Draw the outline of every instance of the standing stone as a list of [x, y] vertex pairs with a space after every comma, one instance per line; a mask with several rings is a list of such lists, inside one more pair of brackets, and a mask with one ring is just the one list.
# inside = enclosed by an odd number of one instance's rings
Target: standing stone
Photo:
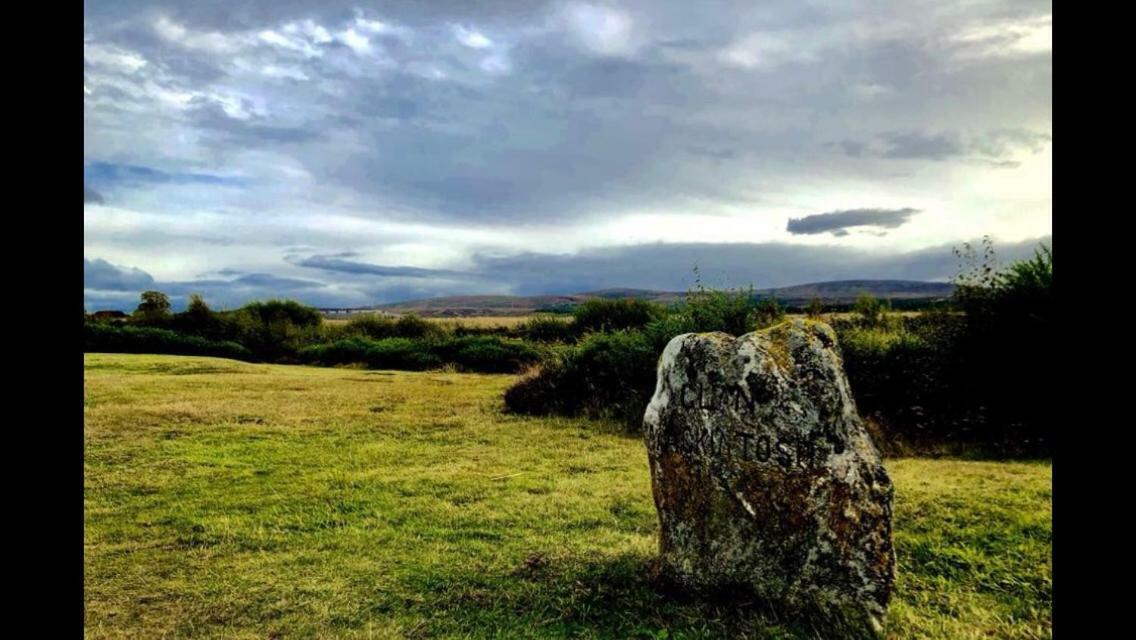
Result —
[[715, 589], [743, 585], [779, 611], [821, 616], [852, 634], [880, 635], [895, 576], [891, 529], [893, 486], [856, 412], [832, 328], [809, 320], [795, 320], [736, 338], [723, 333], [683, 334], [671, 340], [660, 358], [656, 390], [645, 414], [645, 436], [660, 527], [660, 549], [663, 568], [688, 589]]

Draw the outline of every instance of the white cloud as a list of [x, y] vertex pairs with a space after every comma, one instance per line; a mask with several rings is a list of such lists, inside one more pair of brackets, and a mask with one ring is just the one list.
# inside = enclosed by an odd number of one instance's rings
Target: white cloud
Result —
[[393, 31], [392, 27], [378, 20], [369, 20], [358, 16], [355, 21], [355, 25], [362, 30], [377, 34], [384, 33], [389, 33]]
[[855, 96], [862, 99], [869, 100], [894, 93], [892, 89], [882, 84], [870, 83], [854, 83], [850, 88], [850, 92]]
[[155, 30], [163, 39], [180, 45], [186, 48], [220, 54], [226, 54], [235, 52], [245, 47], [248, 43], [248, 39], [242, 34], [227, 35], [216, 32], [194, 32], [162, 15], [153, 25]]
[[590, 52], [606, 56], [625, 56], [635, 52], [640, 44], [636, 35], [632, 18], [627, 12], [608, 6], [586, 3], [571, 3], [563, 6], [557, 18], [574, 41]]
[[1005, 20], [992, 23], [986, 22], [958, 31], [947, 38], [948, 43], [957, 49], [956, 54], [960, 59], [981, 59], [995, 57], [1008, 57], [1044, 54], [1052, 51], [1052, 18], [1051, 14], [1023, 20]]
[[356, 53], [361, 55], [369, 53], [371, 50], [370, 39], [359, 33], [353, 28], [349, 28], [339, 34], [339, 40], [345, 44]]
[[484, 49], [493, 46], [493, 41], [477, 30], [467, 28], [460, 25], [454, 25], [452, 28], [456, 39], [465, 46], [476, 49]]
[[[378, 264], [453, 265], [481, 251], [571, 251], [630, 242], [819, 242], [828, 238], [786, 238], [785, 219], [856, 207], [921, 208], [928, 213], [881, 238], [857, 234], [831, 242], [883, 250], [908, 250], [990, 232], [1013, 238], [1044, 234], [1050, 229], [1049, 151], [1018, 146], [1012, 131], [1047, 132], [1050, 128], [1048, 53], [1052, 46], [1051, 17], [1006, 21], [1014, 7], [994, 2], [938, 5], [930, 0], [856, 8], [765, 3], [728, 12], [676, 1], [645, 6], [619, 0], [559, 0], [548, 10], [505, 12], [472, 23], [469, 12], [395, 7], [345, 14], [312, 0], [288, 2], [311, 19], [270, 18], [278, 12], [246, 12], [238, 23], [200, 26], [216, 16], [189, 17], [189, 7], [155, 22], [154, 15], [89, 7], [90, 36], [85, 37], [85, 153], [87, 161], [157, 169], [171, 176], [195, 173], [243, 178], [226, 186], [173, 180], [142, 184], [93, 173], [91, 186], [106, 196], [107, 207], [87, 207], [89, 255], [153, 270], [158, 277], [190, 277], [202, 265], [277, 271], [283, 246], [313, 245], [328, 253], [351, 250]], [[391, 230], [373, 222], [424, 221], [422, 228], [400, 227], [402, 255], [385, 255]], [[325, 216], [334, 211], [371, 224], [346, 221], [323, 233]], [[890, 157], [896, 137], [918, 147], [905, 158]], [[112, 206], [153, 212], [143, 220], [102, 210]], [[958, 144], [940, 143], [941, 132], [958, 133]], [[187, 271], [176, 273], [168, 259], [184, 260]]]
[[356, 17], [353, 23], [355, 29], [360, 32], [369, 33], [375, 35], [382, 35], [393, 36], [405, 40], [411, 39], [413, 32], [409, 27], [379, 20], [369, 19], [364, 16], [361, 10], [356, 10]]
[[512, 68], [512, 64], [507, 55], [503, 52], [496, 52], [482, 59], [478, 65], [481, 70], [491, 74], [507, 74], [511, 72]]
[[281, 29], [288, 34], [296, 34], [304, 37], [318, 44], [330, 43], [333, 39], [329, 31], [324, 27], [309, 19], [285, 24]]
[[259, 69], [261, 74], [269, 77], [293, 79], [298, 80], [308, 80], [309, 78], [303, 71], [295, 67], [291, 67], [272, 65], [265, 65]]
[[794, 37], [794, 34], [774, 32], [757, 32], [744, 37], [719, 51], [719, 60], [726, 65], [755, 70], [769, 70], [790, 62], [800, 62], [816, 60], [819, 44], [806, 37]]
[[138, 54], [112, 45], [101, 45], [96, 43], [86, 42], [84, 46], [84, 58], [87, 63], [97, 67], [104, 67], [119, 71], [130, 73], [136, 72], [147, 64], [146, 60]]

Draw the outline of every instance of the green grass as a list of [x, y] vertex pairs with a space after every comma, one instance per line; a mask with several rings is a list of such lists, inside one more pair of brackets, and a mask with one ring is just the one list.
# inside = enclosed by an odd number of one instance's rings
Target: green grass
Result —
[[[513, 376], [372, 371], [264, 365], [197, 357], [93, 354], [86, 356], [85, 495], [85, 589], [88, 638], [190, 637], [262, 638], [793, 637], [809, 634], [761, 618], [745, 600], [730, 604], [681, 599], [654, 586], [646, 568], [655, 551], [657, 526], [643, 444], [602, 423], [502, 415], [501, 396]], [[887, 461], [897, 488], [895, 512], [898, 582], [889, 617], [889, 636], [900, 638], [1038, 638], [1051, 636], [1050, 464], [905, 459]]]

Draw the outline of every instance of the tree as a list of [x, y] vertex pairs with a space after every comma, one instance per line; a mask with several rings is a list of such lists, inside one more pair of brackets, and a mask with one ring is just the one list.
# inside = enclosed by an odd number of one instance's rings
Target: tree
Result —
[[1022, 317], [1047, 320], [1051, 316], [1052, 306], [1052, 277], [1053, 265], [1051, 248], [1040, 243], [1032, 259], [1015, 262], [999, 275], [996, 290], [997, 306], [1001, 312]]
[[187, 308], [186, 313], [196, 316], [207, 315], [212, 312], [200, 294], [195, 293], [190, 295], [190, 299]]
[[219, 315], [213, 312], [200, 294], [191, 294], [186, 311], [175, 315], [172, 329], [214, 338], [218, 338], [222, 332], [222, 321]]
[[890, 303], [886, 301], [882, 301], [867, 293], [863, 293], [858, 297], [853, 308], [854, 313], [859, 314], [864, 325], [869, 326], [875, 326], [883, 319], [884, 315], [890, 308]]
[[167, 295], [158, 291], [149, 290], [142, 293], [140, 297], [140, 302], [133, 315], [140, 320], [147, 322], [160, 321], [170, 318], [171, 314], [171, 304]]
[[992, 239], [988, 236], [984, 236], [981, 241], [982, 249], [982, 256], [968, 241], [953, 249], [953, 253], [959, 261], [957, 273], [953, 279], [954, 288], [953, 299], [955, 306], [968, 314], [971, 318], [986, 315], [991, 304], [993, 293], [999, 281], [999, 274]]
[[753, 325], [758, 329], [765, 328], [779, 323], [784, 320], [785, 314], [783, 309], [775, 297], [763, 298], [756, 303], [753, 312]]
[[824, 305], [818, 297], [814, 296], [810, 300], [805, 310], [808, 317], [813, 318], [819, 318], [824, 311]]

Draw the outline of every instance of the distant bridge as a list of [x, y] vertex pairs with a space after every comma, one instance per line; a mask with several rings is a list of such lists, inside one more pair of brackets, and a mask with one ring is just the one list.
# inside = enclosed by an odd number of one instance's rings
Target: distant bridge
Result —
[[369, 307], [357, 307], [353, 308], [347, 307], [336, 307], [332, 308], [317, 308], [318, 311], [326, 316], [343, 316], [360, 313], [369, 313], [385, 315], [394, 315], [384, 311]]

